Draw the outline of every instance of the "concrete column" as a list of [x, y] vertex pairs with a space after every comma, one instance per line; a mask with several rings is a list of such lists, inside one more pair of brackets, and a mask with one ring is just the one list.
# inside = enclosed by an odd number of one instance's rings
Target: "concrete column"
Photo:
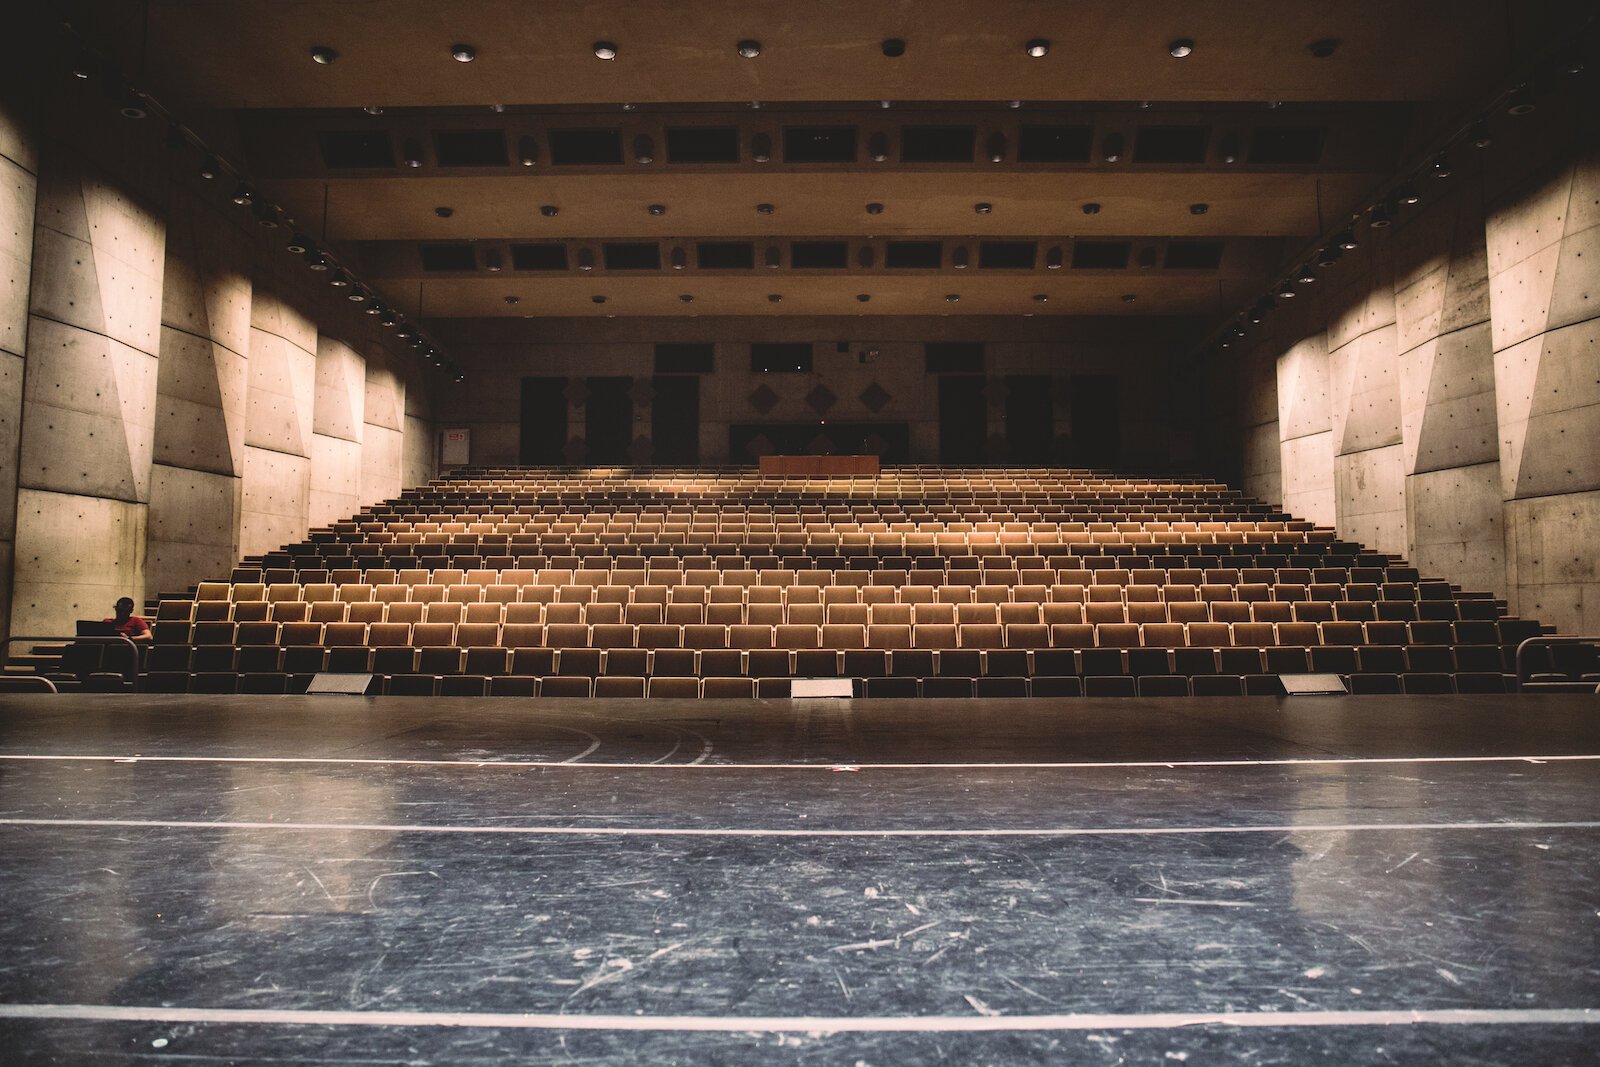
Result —
[[352, 516], [361, 506], [362, 440], [365, 425], [364, 410], [366, 387], [365, 363], [360, 354], [347, 343], [325, 333], [317, 341], [309, 502], [309, 520], [312, 526], [321, 526]]
[[317, 327], [311, 315], [284, 295], [295, 291], [289, 280], [258, 276], [251, 316], [248, 401], [245, 427], [241, 555], [257, 555], [303, 538], [309, 527], [310, 460], [316, 371]]
[[28, 294], [33, 252], [38, 159], [31, 124], [18, 113], [0, 102], [0, 641], [8, 636], [11, 613], [13, 551], [16, 527], [17, 477], [23, 396], [24, 364], [28, 327]]
[[162, 304], [162, 327], [148, 535], [147, 581], [153, 591], [179, 591], [203, 580], [225, 578], [239, 555], [252, 292], [250, 239], [212, 198], [202, 198], [176, 182], [170, 198]]
[[413, 360], [396, 359], [391, 360], [391, 365], [399, 364], [403, 366], [404, 391], [403, 450], [401, 473], [403, 487], [409, 488], [426, 483], [436, 477], [438, 472], [438, 455], [436, 425], [433, 419], [432, 398], [428, 387], [437, 377], [432, 377]]
[[65, 146], [53, 142], [43, 154], [39, 175], [18, 479], [13, 632], [69, 632], [74, 618], [103, 616], [119, 596], [145, 596], [145, 542], [157, 393], [157, 364], [165, 233], [163, 219], [119, 177], [115, 179]]
[[398, 496], [402, 489], [404, 448], [405, 384], [391, 368], [389, 357], [381, 345], [370, 341], [365, 347], [364, 373], [363, 424], [361, 443], [360, 501], [366, 505]]
[[[1291, 514], [1321, 525], [1333, 526], [1336, 520], [1333, 469], [1336, 447], [1331, 424], [1331, 406], [1326, 332], [1318, 329], [1293, 342], [1277, 360], [1276, 387], [1279, 432], [1281, 441], [1281, 480], [1283, 508]], [[1287, 339], [1300, 332], [1284, 333]]]

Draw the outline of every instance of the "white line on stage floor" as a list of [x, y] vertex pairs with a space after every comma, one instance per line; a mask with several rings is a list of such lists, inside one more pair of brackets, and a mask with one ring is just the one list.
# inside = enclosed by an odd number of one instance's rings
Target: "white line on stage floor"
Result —
[[702, 762], [667, 764], [646, 762], [584, 761], [580, 758], [520, 760], [513, 759], [473, 760], [336, 757], [215, 756], [122, 754], [12, 754], [0, 754], [0, 761], [148, 763], [289, 764], [374, 766], [407, 766], [482, 769], [602, 769], [652, 771], [783, 770], [806, 771], [1074, 769], [1162, 769], [1409, 764], [1482, 764], [1505, 763], [1535, 764], [1600, 760], [1600, 754], [1475, 756], [1420, 756], [1111, 761], [876, 762], [824, 762], [802, 763], [751, 762]]
[[589, 1015], [408, 1011], [234, 1009], [70, 1004], [0, 1004], [0, 1019], [157, 1023], [404, 1027], [466, 1027], [495, 1029], [820, 1034], [857, 1033], [966, 1033], [1048, 1031], [1151, 1030], [1197, 1027], [1272, 1028], [1422, 1025], [1592, 1025], [1600, 1023], [1600, 1009], [1476, 1009], [1123, 1013], [1084, 1013], [1005, 1016], [822, 1016], [814, 1017]]
[[512, 836], [754, 838], [1033, 838], [1355, 832], [1600, 829], [1600, 821], [1512, 821], [1284, 824], [1254, 826], [1090, 827], [991, 828], [954, 829], [862, 828], [636, 827], [472, 825], [172, 820], [0, 817], [0, 826], [78, 828], [234, 830], [508, 835]]

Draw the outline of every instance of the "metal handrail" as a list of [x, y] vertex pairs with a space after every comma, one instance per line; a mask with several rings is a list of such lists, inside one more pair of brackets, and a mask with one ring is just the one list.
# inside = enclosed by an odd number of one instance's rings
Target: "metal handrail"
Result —
[[[0, 677], [0, 683], [9, 682], [38, 683], [47, 692], [53, 694], [59, 694], [58, 687], [48, 678], [42, 675], [34, 674], [7, 674]], [[0, 684], [0, 693], [8, 690]]]
[[[1518, 690], [1523, 689], [1525, 677], [1524, 662], [1525, 652], [1534, 645], [1578, 644], [1600, 645], [1600, 636], [1564, 635], [1541, 635], [1524, 639], [1517, 647], [1514, 664], [1516, 671]], [[1596, 685], [1596, 692], [1600, 694], [1600, 685]]]
[[67, 644], [94, 644], [124, 646], [128, 653], [130, 668], [122, 673], [128, 681], [135, 681], [141, 672], [139, 647], [133, 640], [121, 635], [73, 636], [61, 635], [14, 635], [0, 642], [0, 660], [8, 664], [11, 658], [10, 645], [19, 642], [61, 642]]

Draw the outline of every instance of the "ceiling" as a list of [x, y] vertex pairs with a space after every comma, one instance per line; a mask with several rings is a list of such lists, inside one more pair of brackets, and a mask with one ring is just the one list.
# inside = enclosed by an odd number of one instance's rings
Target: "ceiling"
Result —
[[[528, 3], [523, 0], [213, 0], [89, 0], [74, 29], [179, 113], [237, 143], [232, 160], [304, 230], [347, 262], [393, 307], [440, 318], [732, 315], [1226, 315], [1386, 181], [1447, 117], [1477, 104], [1586, 5], [1554, 0], [1415, 0], [1245, 0], [1201, 5], [1153, 0], [860, 0]], [[695, 252], [707, 240], [750, 245], [752, 265], [702, 269]], [[1175, 241], [1209, 242], [1223, 251], [1210, 266], [1167, 269], [1166, 249]], [[998, 239], [1037, 246], [1032, 266], [986, 266], [982, 247]], [[1081, 242], [1128, 245], [1128, 265], [1073, 265]], [[608, 270], [609, 246], [654, 247], [655, 267]], [[937, 243], [936, 258], [908, 268], [889, 263], [890, 242]], [[561, 246], [562, 269], [519, 270], [517, 247]], [[795, 245], [843, 245], [845, 262], [807, 269], [796, 260]], [[318, 45], [338, 53], [328, 65], [310, 59]], [[740, 40], [760, 42], [755, 59], [738, 55]], [[473, 62], [452, 59], [455, 44], [472, 45]], [[613, 43], [616, 59], [596, 58], [597, 41]], [[1191, 40], [1193, 54], [1175, 59], [1168, 47]], [[1048, 40], [1045, 56], [1025, 53], [1032, 39]]]

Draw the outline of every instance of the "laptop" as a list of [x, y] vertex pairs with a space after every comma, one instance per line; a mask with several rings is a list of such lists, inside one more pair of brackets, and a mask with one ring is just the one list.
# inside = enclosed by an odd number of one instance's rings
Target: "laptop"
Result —
[[97, 620], [77, 620], [75, 634], [79, 637], [105, 637], [118, 635], [115, 623]]

